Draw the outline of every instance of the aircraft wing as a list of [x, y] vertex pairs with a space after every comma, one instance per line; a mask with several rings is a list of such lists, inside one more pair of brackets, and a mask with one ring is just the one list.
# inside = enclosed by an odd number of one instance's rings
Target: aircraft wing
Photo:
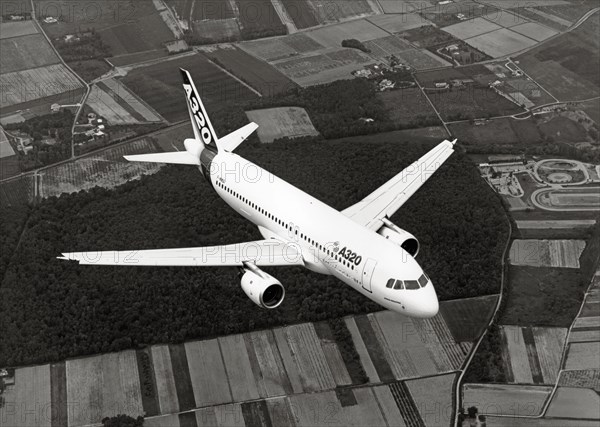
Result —
[[227, 245], [207, 247], [141, 250], [115, 251], [98, 251], [63, 253], [59, 259], [78, 261], [81, 265], [112, 265], [135, 266], [243, 266], [244, 262], [251, 262], [258, 266], [281, 266], [304, 265], [303, 259], [300, 247], [293, 243], [287, 243], [272, 239]]
[[453, 147], [457, 140], [451, 141], [445, 140], [419, 159], [361, 201], [342, 211], [348, 217], [372, 230], [378, 230], [383, 224], [383, 219], [391, 217], [434, 173], [450, 156], [454, 151]]

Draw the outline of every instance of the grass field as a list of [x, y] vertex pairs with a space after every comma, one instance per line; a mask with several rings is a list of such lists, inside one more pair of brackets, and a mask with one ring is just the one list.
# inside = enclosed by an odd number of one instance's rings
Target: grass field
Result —
[[205, 55], [230, 72], [259, 92], [264, 96], [272, 96], [289, 91], [297, 86], [294, 82], [269, 64], [254, 57], [242, 50], [236, 47], [228, 45], [223, 45], [218, 48], [205, 50]]
[[541, 386], [513, 385], [506, 385], [496, 384], [492, 385], [476, 384], [465, 384], [463, 387], [463, 404], [465, 407], [476, 406], [481, 414], [492, 415], [515, 416], [535, 416], [540, 414], [544, 403], [551, 391], [553, 387]]
[[597, 392], [588, 389], [564, 387], [559, 387], [553, 397], [546, 413], [548, 417], [557, 417], [591, 419], [597, 420], [600, 419], [600, 396]]
[[239, 20], [241, 33], [243, 39], [250, 39], [259, 38], [267, 36], [282, 35], [287, 33], [286, 28], [281, 21], [270, 0], [234, 0], [238, 11], [237, 16]]
[[518, 143], [529, 144], [535, 143], [541, 141], [541, 135], [534, 120], [533, 119], [523, 120], [516, 120], [509, 118], [503, 118], [490, 121], [486, 121], [483, 125], [477, 125], [466, 122], [460, 123], [456, 123], [449, 125], [452, 132], [458, 139], [466, 143], [477, 144], [483, 141], [492, 144], [514, 144]]
[[579, 258], [585, 247], [585, 241], [581, 240], [515, 240], [512, 244], [509, 255], [511, 264], [518, 265], [540, 267], [556, 267], [579, 268]]
[[270, 143], [277, 139], [286, 137], [291, 138], [306, 136], [315, 136], [319, 134], [314, 127], [307, 113], [303, 108], [295, 107], [281, 107], [268, 109], [248, 111], [246, 113], [250, 121], [256, 122], [259, 126], [257, 132], [260, 140], [264, 143]]
[[0, 69], [0, 74], [10, 73], [59, 63], [60, 60], [48, 44], [44, 36], [40, 34], [32, 34], [18, 37], [8, 38], [4, 38], [0, 40], [0, 50], [2, 51], [3, 59]]
[[518, 58], [521, 66], [528, 74], [545, 87], [555, 96], [562, 100], [568, 100], [587, 99], [597, 95], [600, 91], [600, 78], [596, 70], [600, 67], [599, 41], [597, 36], [600, 26], [597, 13], [575, 30], [562, 35], [535, 48]]
[[228, 19], [214, 20], [207, 20], [197, 21], [192, 23], [194, 34], [201, 35], [203, 42], [213, 43], [226, 42], [234, 40], [239, 40], [241, 36], [240, 29], [237, 19], [233, 18]]
[[509, 271], [506, 307], [500, 318], [500, 324], [517, 324], [523, 326], [557, 326], [566, 327], [570, 326], [578, 311], [582, 300], [584, 290], [587, 285], [583, 283], [579, 270], [573, 269], [539, 267], [510, 266]]
[[374, 2], [367, 0], [331, 0], [324, 2], [317, 0], [283, 0], [282, 2], [288, 14], [298, 29], [302, 29], [318, 25], [329, 24], [359, 17], [368, 16], [380, 11], [378, 5]]
[[0, 107], [4, 108], [18, 104], [26, 103], [30, 101], [35, 101], [35, 103], [42, 98], [60, 94], [78, 89], [82, 86], [80, 82], [63, 64], [57, 64], [43, 67], [0, 75], [0, 86], [4, 88], [8, 88], [2, 95], [0, 102]]
[[185, 99], [185, 94], [181, 85], [181, 76], [179, 67], [188, 69], [196, 83], [197, 88], [209, 113], [221, 108], [228, 103], [245, 101], [257, 97], [253, 92], [209, 62], [202, 55], [191, 55], [145, 67], [135, 69], [121, 80], [125, 85], [166, 119], [171, 122], [181, 121], [188, 118], [188, 114]]
[[324, 27], [304, 33], [321, 45], [327, 47], [341, 47], [342, 40], [355, 38], [363, 42], [389, 36], [389, 34], [367, 20], [360, 20]]
[[5, 22], [0, 23], [0, 39], [10, 38], [14, 37], [18, 37], [38, 33], [38, 29], [32, 20], [26, 20], [28, 21]]
[[557, 31], [537, 23], [529, 22], [512, 27], [511, 30], [518, 33], [537, 41], [537, 42], [541, 42], [557, 34]]

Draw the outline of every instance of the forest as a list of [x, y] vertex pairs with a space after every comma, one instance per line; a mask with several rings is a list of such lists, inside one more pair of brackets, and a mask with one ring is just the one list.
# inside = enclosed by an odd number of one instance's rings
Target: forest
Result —
[[[272, 268], [267, 270], [286, 286], [286, 301], [276, 310], [263, 310], [254, 305], [241, 290], [234, 268], [159, 268], [83, 266], [55, 259], [61, 252], [91, 250], [169, 248], [233, 243], [262, 238], [254, 226], [235, 213], [211, 190], [194, 167], [164, 167], [160, 172], [109, 190], [99, 188], [45, 200], [31, 210], [23, 236], [6, 270], [0, 290], [0, 318], [4, 343], [0, 348], [0, 366], [38, 363], [159, 343], [172, 343], [307, 321], [317, 321], [380, 310], [379, 306], [337, 280], [298, 268]], [[420, 238], [422, 247], [418, 260], [431, 277], [441, 300], [497, 293], [499, 288], [500, 258], [508, 230], [499, 198], [480, 178], [475, 166], [458, 151], [391, 220]], [[241, 145], [238, 153], [334, 207], [340, 210], [360, 200], [431, 148], [436, 143], [385, 141], [362, 143], [343, 141]]]

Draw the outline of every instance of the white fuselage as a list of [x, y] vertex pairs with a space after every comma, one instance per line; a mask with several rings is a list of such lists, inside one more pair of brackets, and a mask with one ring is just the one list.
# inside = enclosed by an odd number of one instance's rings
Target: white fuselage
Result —
[[393, 289], [385, 286], [390, 279], [395, 279], [416, 281], [423, 277], [423, 271], [414, 258], [398, 245], [348, 218], [343, 214], [249, 161], [233, 153], [219, 152], [213, 159], [207, 177], [220, 197], [236, 211], [258, 226], [264, 238], [273, 238], [292, 244], [300, 249], [305, 266], [313, 271], [334, 276], [377, 303], [387, 308], [407, 315], [419, 317], [431, 317], [438, 312], [438, 300], [432, 284], [428, 279], [426, 285], [418, 289]]

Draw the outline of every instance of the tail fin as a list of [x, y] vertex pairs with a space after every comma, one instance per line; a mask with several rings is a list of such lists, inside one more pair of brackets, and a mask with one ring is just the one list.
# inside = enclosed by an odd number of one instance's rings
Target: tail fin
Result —
[[183, 79], [183, 86], [186, 93], [187, 103], [189, 113], [193, 128], [195, 139], [202, 142], [205, 147], [216, 152], [218, 151], [218, 138], [211, 123], [205, 108], [202, 102], [191, 76], [187, 70], [180, 68]]

